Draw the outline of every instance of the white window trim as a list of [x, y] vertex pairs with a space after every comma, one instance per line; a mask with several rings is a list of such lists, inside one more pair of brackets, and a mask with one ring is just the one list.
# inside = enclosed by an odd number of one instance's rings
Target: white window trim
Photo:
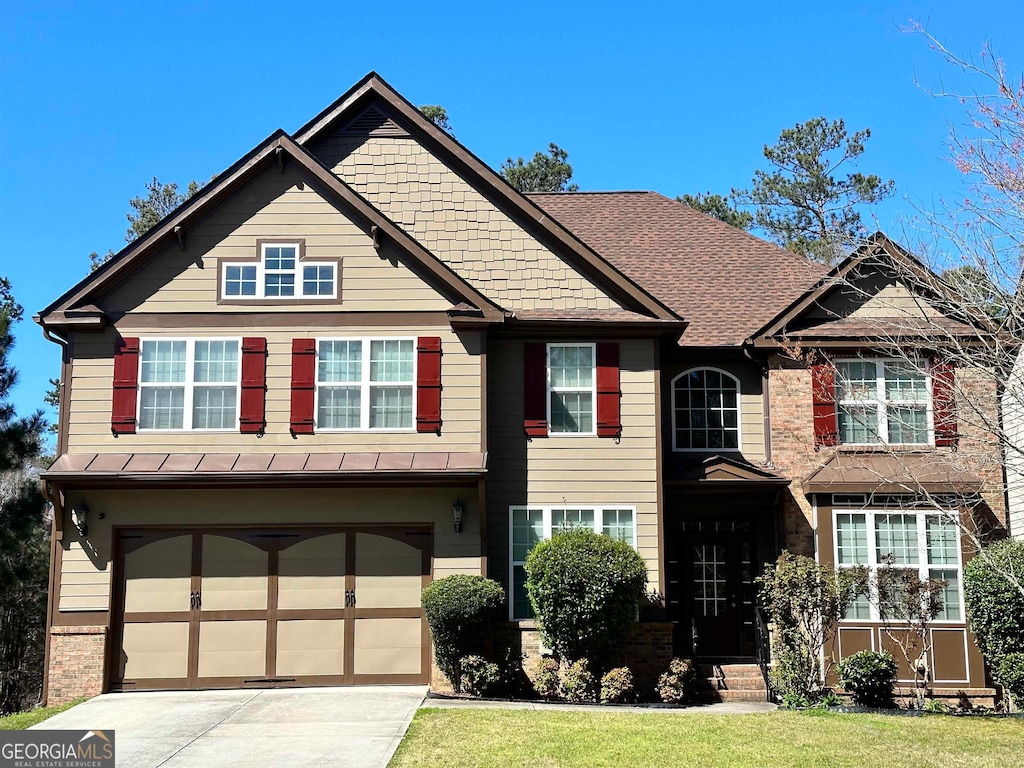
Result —
[[[318, 261], [300, 258], [303, 251], [300, 241], [290, 242], [281, 241], [261, 243], [259, 257], [253, 261], [227, 260], [221, 262], [221, 299], [232, 301], [272, 301], [319, 300], [324, 301], [337, 299], [339, 286], [338, 281], [338, 260], [328, 260]], [[295, 283], [295, 292], [292, 296], [266, 295], [266, 251], [267, 247], [290, 247], [295, 249], [295, 266], [293, 270], [268, 270], [273, 274], [293, 274]], [[307, 295], [303, 294], [303, 267], [314, 267], [330, 266], [333, 276], [333, 292], [329, 295], [323, 294]], [[256, 267], [256, 293], [252, 295], [230, 295], [226, 293], [228, 280], [227, 271], [229, 267], [245, 268], [252, 266]]]
[[[684, 371], [673, 378], [670, 383], [671, 399], [670, 407], [671, 413], [672, 447], [673, 452], [688, 453], [742, 453], [743, 447], [742, 418], [741, 387], [739, 379], [733, 374], [722, 369], [710, 366], [695, 366]], [[677, 446], [676, 438], [677, 434], [676, 427], [676, 381], [697, 370], [703, 370], [716, 372], [734, 381], [736, 385], [737, 437], [737, 448], [681, 448]]]
[[[332, 433], [358, 433], [369, 432], [375, 434], [400, 433], [405, 434], [417, 431], [416, 414], [418, 364], [417, 343], [416, 337], [369, 337], [357, 336], [355, 337], [319, 337], [315, 339], [316, 370], [314, 404], [314, 428], [317, 432]], [[411, 341], [413, 350], [412, 361], [412, 377], [409, 383], [386, 382], [382, 383], [370, 382], [370, 345], [371, 341]], [[409, 428], [373, 428], [369, 427], [370, 417], [370, 385], [386, 387], [412, 387], [412, 422]], [[320, 386], [353, 387], [358, 384], [360, 388], [360, 428], [333, 428], [321, 427], [318, 422]], [[362, 351], [361, 378], [359, 382], [329, 382], [321, 383], [319, 379], [319, 366], [320, 342], [360, 342]]]
[[[892, 509], [834, 508], [832, 514], [833, 562], [836, 569], [851, 568], [860, 565], [867, 566], [873, 575], [879, 564], [875, 539], [875, 516], [896, 514], [920, 516], [917, 527], [918, 561], [917, 567], [921, 580], [929, 579], [929, 570], [956, 570], [958, 574], [957, 590], [961, 619], [936, 619], [930, 622], [944, 627], [965, 625], [966, 619], [963, 592], [963, 556], [959, 530], [955, 522], [948, 522], [956, 531], [957, 565], [950, 564], [932, 565], [928, 564], [927, 539], [927, 516], [938, 516], [946, 520], [958, 513], [936, 509], [906, 510]], [[837, 516], [841, 514], [865, 514], [868, 564], [839, 564]], [[840, 623], [850, 625], [882, 622], [875, 600], [869, 600], [869, 618], [841, 618]], [[897, 568], [911, 570], [916, 566], [893, 564]], [[906, 623], [892, 619], [891, 624]]]
[[[867, 448], [882, 446], [934, 446], [933, 381], [925, 361], [919, 359], [876, 357], [850, 357], [835, 359], [836, 373], [836, 399], [835, 430], [842, 446]], [[920, 401], [899, 400], [889, 401], [885, 400], [885, 366], [892, 363], [906, 363], [924, 372], [927, 396], [926, 407], [926, 428], [928, 440], [922, 443], [889, 443], [888, 406], [920, 406]], [[839, 406], [864, 406], [874, 405], [878, 414], [879, 441], [863, 443], [842, 443], [839, 422]], [[838, 395], [839, 385], [838, 364], [849, 362], [861, 362], [874, 363], [876, 367], [876, 400], [840, 400]]]
[[[546, 404], [548, 431], [548, 437], [570, 437], [597, 436], [597, 361], [596, 342], [559, 342], [546, 344], [546, 359], [545, 363], [546, 377]], [[592, 351], [592, 384], [590, 388], [580, 387], [553, 387], [551, 381], [550, 351], [552, 347], [590, 347]], [[552, 392], [584, 393], [588, 391], [591, 393], [592, 413], [592, 430], [584, 432], [557, 432], [553, 430], [552, 413]]]
[[536, 505], [524, 504], [510, 505], [508, 518], [509, 534], [509, 582], [509, 617], [511, 621], [526, 621], [530, 619], [515, 616], [514, 578], [514, 568], [525, 565], [525, 560], [514, 560], [514, 513], [518, 510], [542, 511], [542, 541], [550, 540], [552, 533], [552, 510], [594, 510], [594, 531], [599, 534], [603, 533], [605, 511], [627, 510], [631, 512], [633, 521], [631, 546], [637, 550], [638, 528], [636, 505], [626, 504], [592, 504], [588, 503], [574, 504], [563, 503], [555, 505]]
[[[139, 339], [138, 369], [137, 373], [136, 422], [139, 433], [177, 433], [186, 432], [209, 433], [229, 433], [238, 431], [240, 426], [241, 373], [242, 361], [242, 337], [144, 337]], [[194, 380], [195, 342], [217, 342], [219, 341], [235, 341], [238, 345], [237, 375], [234, 384], [236, 392], [235, 411], [236, 415], [235, 424], [227, 428], [196, 428], [184, 425], [191, 422], [193, 410], [194, 389], [197, 384]], [[141, 427], [142, 403], [142, 392], [144, 388], [177, 386], [184, 387], [183, 424], [182, 428], [145, 428]], [[142, 382], [143, 344], [146, 342], [184, 342], [186, 346], [185, 365], [185, 380], [181, 382]], [[198, 386], [226, 386], [230, 383], [200, 382]]]

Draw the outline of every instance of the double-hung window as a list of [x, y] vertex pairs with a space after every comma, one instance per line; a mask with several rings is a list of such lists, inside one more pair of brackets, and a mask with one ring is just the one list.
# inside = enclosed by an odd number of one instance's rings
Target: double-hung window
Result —
[[[835, 511], [835, 561], [838, 567], [867, 566], [873, 571], [881, 564], [890, 562], [892, 567], [913, 570], [922, 579], [944, 580], [946, 584], [942, 611], [937, 618], [941, 621], [960, 621], [963, 617], [960, 583], [961, 564], [958, 526], [946, 513], [935, 512]], [[845, 618], [851, 620], [879, 620], [877, 608], [866, 595], [861, 595], [848, 611]]]
[[414, 428], [415, 339], [357, 339], [323, 339], [318, 342], [316, 427], [321, 430], [409, 430]]
[[512, 588], [511, 614], [513, 619], [527, 619], [533, 616], [526, 590], [525, 562], [528, 554], [537, 543], [550, 537], [554, 533], [576, 527], [581, 527], [628, 543], [636, 548], [635, 506], [576, 506], [572, 507], [518, 506], [510, 508], [511, 528], [511, 560], [510, 577]]
[[923, 445], [932, 443], [932, 423], [930, 385], [922, 362], [888, 359], [858, 359], [836, 361], [836, 392], [839, 436], [842, 443], [859, 445], [876, 444], [905, 445]]
[[595, 373], [596, 347], [594, 343], [575, 343], [571, 344], [548, 344], [548, 419], [551, 434], [596, 434], [595, 404], [596, 400], [596, 377]]
[[233, 339], [146, 339], [140, 345], [139, 405], [138, 422], [140, 430], [237, 430], [240, 384], [240, 340]]
[[225, 260], [222, 266], [222, 299], [237, 300], [335, 299], [338, 295], [338, 261], [311, 262], [304, 258], [304, 244], [302, 240], [293, 242], [262, 241], [258, 245], [259, 254], [255, 262]]

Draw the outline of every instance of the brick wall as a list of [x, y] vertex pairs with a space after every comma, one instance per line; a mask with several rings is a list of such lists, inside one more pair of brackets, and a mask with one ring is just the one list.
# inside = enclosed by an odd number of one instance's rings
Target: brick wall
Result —
[[[634, 676], [636, 690], [643, 696], [652, 692], [660, 675], [667, 670], [672, 657], [672, 624], [668, 622], [642, 622], [634, 625], [621, 656], [614, 661], [614, 666], [628, 666]], [[524, 622], [508, 625], [508, 644], [524, 657], [523, 670], [531, 679], [541, 655], [540, 634], [534, 623]], [[449, 694], [452, 690], [449, 682], [438, 669], [435, 661], [432, 666], [431, 690]]]
[[103, 688], [107, 628], [102, 626], [55, 626], [50, 629], [50, 650], [46, 706], [54, 706], [82, 697], [90, 697], [100, 694]]

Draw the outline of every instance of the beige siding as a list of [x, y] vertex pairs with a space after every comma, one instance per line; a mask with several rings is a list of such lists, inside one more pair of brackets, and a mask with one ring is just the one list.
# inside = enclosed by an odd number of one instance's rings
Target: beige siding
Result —
[[[186, 234], [186, 249], [172, 246], [157, 254], [127, 282], [101, 299], [99, 305], [108, 311], [177, 312], [245, 311], [241, 305], [217, 305], [217, 283], [221, 258], [258, 258], [257, 239], [305, 239], [307, 261], [342, 258], [341, 279], [342, 302], [305, 304], [302, 309], [317, 311], [392, 311], [399, 307], [407, 311], [445, 310], [452, 304], [402, 264], [381, 257], [374, 248], [370, 237], [309, 186], [292, 167], [282, 172], [269, 169], [217, 209], [208, 218]], [[257, 311], [294, 311], [294, 306], [262, 303], [253, 307]]]
[[749, 364], [734, 361], [706, 363], [698, 362], [673, 362], [664, 362], [664, 435], [666, 452], [672, 452], [674, 443], [672, 430], [673, 416], [672, 381], [681, 373], [700, 367], [709, 367], [730, 373], [740, 381], [740, 444], [743, 458], [754, 463], [766, 460], [763, 387], [760, 371]]
[[[422, 523], [434, 525], [434, 559], [432, 573], [434, 580], [455, 573], [480, 573], [482, 558], [476, 487], [459, 488], [380, 488], [296, 489], [162, 491], [90, 491], [69, 494], [68, 509], [84, 500], [91, 510], [87, 546], [93, 556], [86, 556], [74, 526], [66, 520], [62, 571], [60, 610], [107, 610], [110, 587], [112, 526], [155, 525], [193, 526], [198, 525], [264, 525]], [[453, 531], [451, 507], [457, 497], [465, 506], [463, 529], [458, 535]], [[76, 595], [65, 597], [68, 590]]]
[[364, 138], [337, 135], [328, 139], [313, 150], [338, 175], [489, 298], [509, 309], [607, 309], [619, 306], [582, 275], [566, 264], [467, 182], [411, 138], [374, 137]]
[[635, 505], [638, 550], [648, 563], [649, 587], [657, 589], [659, 576], [658, 547], [658, 504], [655, 382], [655, 342], [646, 340], [621, 340], [620, 349], [623, 430], [621, 440], [584, 436], [566, 436], [526, 439], [523, 430], [523, 342], [515, 341], [494, 342], [489, 351], [490, 448], [487, 492], [488, 514], [488, 568], [492, 577], [506, 583], [509, 569], [509, 507], [515, 505]]
[[819, 304], [808, 311], [807, 317], [822, 319], [852, 317], [864, 320], [888, 318], [927, 317], [938, 317], [942, 314], [903, 283], [894, 278], [878, 273], [853, 277], [845, 284], [840, 286]]
[[[192, 452], [197, 451], [250, 452], [431, 451], [480, 451], [481, 439], [481, 363], [479, 335], [475, 332], [454, 332], [450, 327], [336, 328], [298, 327], [286, 330], [253, 328], [219, 330], [205, 327], [201, 332], [159, 329], [132, 329], [130, 315], [118, 324], [117, 331], [123, 336], [154, 338], [265, 336], [268, 340], [266, 413], [267, 427], [265, 436], [232, 432], [143, 432], [115, 437], [110, 432], [113, 364], [115, 333], [112, 329], [102, 334], [80, 334], [75, 337], [71, 378], [71, 398], [68, 452]], [[415, 337], [421, 335], [439, 336], [442, 340], [442, 435], [411, 432], [320, 433], [293, 438], [289, 433], [292, 338], [386, 337]]]

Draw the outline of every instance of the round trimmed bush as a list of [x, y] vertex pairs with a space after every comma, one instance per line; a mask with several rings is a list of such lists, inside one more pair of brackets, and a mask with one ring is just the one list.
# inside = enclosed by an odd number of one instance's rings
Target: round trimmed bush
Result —
[[1013, 688], [1022, 684], [1014, 661], [1004, 664], [1004, 656], [1024, 654], [1024, 597], [1005, 575], [1014, 572], [1019, 580], [1024, 572], [1024, 542], [1016, 540], [1004, 540], [991, 545], [968, 562], [964, 569], [964, 595], [969, 625], [976, 637], [978, 646], [989, 663], [996, 681], [1004, 686], [1018, 708], [1024, 701], [1024, 690]]
[[484, 654], [492, 626], [502, 619], [506, 593], [499, 583], [476, 575], [456, 574], [435, 581], [423, 590], [421, 600], [433, 639], [435, 657], [442, 672], [448, 679], [456, 692], [461, 692], [462, 686], [461, 658]]
[[470, 695], [479, 697], [496, 695], [502, 686], [501, 668], [478, 654], [461, 658], [462, 690]]
[[662, 701], [671, 704], [681, 704], [693, 701], [696, 697], [697, 672], [693, 661], [689, 659], [674, 658], [670, 663], [669, 669], [660, 676], [657, 686], [657, 691]]
[[854, 703], [862, 706], [884, 708], [895, 708], [893, 693], [895, 687], [897, 666], [895, 659], [889, 653], [864, 650], [843, 659], [838, 666], [839, 679], [844, 689], [851, 694]]
[[564, 671], [564, 677], [562, 681], [562, 691], [566, 700], [573, 703], [593, 703], [597, 701], [597, 686], [595, 678], [586, 659], [579, 659], [567, 665]]
[[589, 659], [598, 669], [625, 644], [631, 626], [636, 620], [638, 606], [645, 592], [647, 578], [645, 562], [629, 544], [588, 530], [576, 528], [556, 534], [533, 548], [526, 559], [527, 589], [544, 642], [560, 656], [568, 660]]
[[559, 675], [559, 661], [553, 657], [545, 656], [538, 661], [535, 672], [533, 682], [534, 690], [540, 698], [551, 701], [559, 697], [561, 687], [561, 681]]
[[600, 701], [604, 703], [623, 703], [632, 699], [634, 692], [634, 680], [631, 671], [626, 667], [620, 667], [608, 671], [601, 679]]

